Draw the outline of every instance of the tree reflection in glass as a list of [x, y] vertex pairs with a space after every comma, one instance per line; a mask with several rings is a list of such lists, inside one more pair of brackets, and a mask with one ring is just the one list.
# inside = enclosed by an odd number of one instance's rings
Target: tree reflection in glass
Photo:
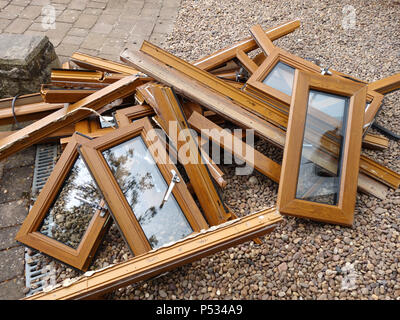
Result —
[[153, 158], [141, 137], [139, 136], [130, 140], [104, 151], [103, 154], [111, 170], [134, 213], [146, 236], [152, 248], [157, 248], [167, 243], [179, 240], [192, 233], [192, 229], [175, 198], [172, 193], [162, 208], [160, 208], [163, 198], [168, 186]]
[[[78, 156], [59, 191], [54, 201], [40, 227], [39, 231], [47, 236], [75, 249], [77, 249], [83, 237], [96, 210], [88, 204], [91, 203], [99, 204], [102, 197], [97, 188], [94, 181], [80, 156]], [[88, 203], [78, 199], [80, 198], [85, 199]]]

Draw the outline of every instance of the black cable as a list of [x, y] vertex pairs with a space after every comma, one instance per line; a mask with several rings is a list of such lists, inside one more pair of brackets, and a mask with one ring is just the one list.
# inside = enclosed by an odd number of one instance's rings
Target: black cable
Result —
[[12, 112], [16, 127], [19, 128], [20, 126], [19, 122], [17, 120], [15, 112], [15, 103], [17, 99], [20, 95], [18, 94], [14, 96], [12, 102]]
[[393, 132], [379, 124], [375, 121], [371, 126], [376, 129], [380, 131], [385, 135], [390, 137], [391, 138], [395, 140], [400, 140], [400, 135], [397, 134]]

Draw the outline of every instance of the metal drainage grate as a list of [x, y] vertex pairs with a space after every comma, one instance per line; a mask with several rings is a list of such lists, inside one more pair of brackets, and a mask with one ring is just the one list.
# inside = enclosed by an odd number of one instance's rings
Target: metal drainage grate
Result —
[[[58, 150], [57, 144], [44, 144], [42, 145], [37, 145], [35, 163], [32, 190], [32, 197], [34, 201], [41, 191], [54, 168]], [[27, 294], [27, 297], [37, 292], [42, 291], [45, 283], [43, 278], [51, 273], [50, 268], [45, 268], [39, 269], [38, 265], [38, 261], [42, 256], [39, 252], [29, 255], [29, 249], [25, 247], [25, 267], [26, 287], [31, 289]], [[45, 233], [48, 237], [52, 234]]]

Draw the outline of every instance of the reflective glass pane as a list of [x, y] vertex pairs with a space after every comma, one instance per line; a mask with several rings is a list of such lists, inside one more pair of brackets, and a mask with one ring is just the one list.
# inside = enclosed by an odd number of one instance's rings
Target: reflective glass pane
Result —
[[99, 204], [102, 197], [95, 184], [80, 155], [73, 165], [67, 177], [41, 225], [38, 231], [47, 236], [75, 249], [77, 249], [81, 241], [96, 210], [88, 204], [93, 203]]
[[[301, 159], [296, 194], [296, 198], [304, 200], [333, 205], [337, 205], [339, 197], [342, 155], [343, 143], [345, 135], [348, 109], [348, 98], [314, 90], [310, 90], [309, 95], [302, 148]], [[312, 161], [314, 153], [323, 152], [321, 146], [324, 138], [333, 135], [338, 137], [340, 151], [334, 173], [324, 170]]]
[[139, 136], [132, 139], [103, 152], [104, 156], [135, 215], [152, 247], [157, 248], [167, 243], [179, 240], [193, 232], [192, 229], [174, 196], [171, 194], [167, 202], [160, 208], [161, 203], [168, 188], [167, 184], [159, 169], [141, 137]]
[[273, 68], [263, 81], [263, 83], [286, 94], [287, 95], [291, 96], [292, 92], [293, 82], [295, 70], [294, 68], [282, 62], [278, 62]]

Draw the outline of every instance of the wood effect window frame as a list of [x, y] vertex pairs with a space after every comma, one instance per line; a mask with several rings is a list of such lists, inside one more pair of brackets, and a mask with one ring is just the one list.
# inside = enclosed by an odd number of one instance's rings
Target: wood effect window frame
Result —
[[[206, 161], [202, 157], [202, 153], [197, 140], [192, 135], [189, 130], [189, 126], [182, 106], [174, 91], [169, 87], [160, 84], [148, 83], [149, 84], [138, 87], [136, 91], [141, 91], [147, 102], [152, 106], [158, 117], [161, 126], [167, 134], [175, 146], [177, 150], [184, 145], [188, 148], [189, 161], [184, 166], [185, 170], [189, 178], [207, 220], [210, 225], [217, 225], [225, 222], [231, 218], [231, 214], [226, 208], [220, 195], [211, 180], [210, 173], [205, 165]], [[171, 122], [176, 124], [176, 133], [169, 131]], [[182, 141], [177, 137], [183, 132], [186, 137], [186, 141]]]
[[150, 106], [146, 105], [136, 105], [134, 106], [118, 110], [114, 113], [114, 117], [118, 127], [122, 127], [131, 124], [133, 120], [135, 120], [143, 117], [156, 115], [154, 111]]
[[[115, 221], [133, 254], [136, 256], [152, 250], [149, 242], [132, 209], [131, 208], [102, 153], [104, 151], [134, 138], [140, 136], [154, 159], [155, 149], [147, 135], [153, 128], [148, 118], [142, 118], [127, 126], [122, 127], [108, 134], [93, 140], [88, 141], [80, 146], [79, 150], [84, 160], [103, 194], [104, 198]], [[181, 182], [177, 183], [173, 189], [172, 193], [180, 207], [192, 229], [195, 232], [208, 228], [207, 224], [178, 171], [170, 160], [166, 164], [156, 163], [167, 184], [172, 178], [171, 170], [174, 169], [181, 178]]]
[[[298, 57], [280, 48], [276, 47], [270, 50], [268, 55], [263, 62], [249, 78], [244, 88], [245, 92], [255, 95], [262, 99], [272, 103], [278, 107], [282, 112], [288, 114], [292, 97], [262, 82], [278, 63], [281, 62], [295, 69], [319, 74], [321, 72], [321, 68], [311, 62]], [[372, 123], [381, 105], [384, 96], [378, 92], [368, 89], [366, 103], [370, 104], [368, 108], [365, 110], [364, 125], [365, 125], [364, 132], [367, 130]], [[346, 75], [330, 69], [332, 73], [331, 77], [338, 77], [345, 79]], [[294, 88], [294, 80], [293, 82], [293, 90]]]
[[[131, 107], [117, 110], [114, 115], [114, 117], [119, 127], [125, 126], [131, 124], [133, 120], [147, 116], [154, 116], [158, 119], [157, 123], [161, 126], [164, 124], [162, 120], [155, 113], [153, 108], [147, 105], [138, 105]], [[223, 179], [223, 173], [213, 161], [207, 155], [203, 149], [201, 149], [203, 155], [206, 162], [206, 164], [209, 169], [212, 176], [217, 184], [223, 189], [228, 183]], [[165, 132], [167, 132], [167, 128], [161, 127]], [[137, 93], [141, 94], [138, 87]], [[175, 152], [169, 149], [168, 152]], [[147, 99], [152, 96], [147, 95]], [[176, 153], [174, 156], [177, 157]]]
[[[293, 94], [290, 113], [279, 188], [277, 206], [280, 213], [300, 217], [309, 218], [314, 220], [350, 226], [353, 222], [357, 188], [358, 172], [360, 157], [362, 134], [362, 127], [367, 86], [365, 85], [342, 79], [296, 70], [295, 74]], [[303, 139], [307, 114], [309, 94], [310, 89], [343, 96], [349, 97], [348, 113], [346, 127], [346, 132], [342, 147], [343, 153], [341, 165], [340, 188], [337, 206], [296, 199], [297, 182], [302, 152]]]
[[[16, 240], [26, 245], [67, 264], [75, 268], [86, 271], [101, 241], [103, 235], [111, 223], [110, 217], [108, 211], [102, 217], [101, 210], [96, 210], [80, 242], [79, 246], [75, 249], [43, 234], [38, 231], [42, 222], [47, 214], [57, 196], [59, 191], [73, 166], [78, 158], [79, 154], [77, 149], [78, 145], [87, 141], [88, 139], [76, 133], [72, 137], [70, 142], [66, 147], [60, 158], [55, 165], [54, 169], [43, 188], [16, 236]], [[104, 206], [104, 201], [100, 201], [99, 206]]]

